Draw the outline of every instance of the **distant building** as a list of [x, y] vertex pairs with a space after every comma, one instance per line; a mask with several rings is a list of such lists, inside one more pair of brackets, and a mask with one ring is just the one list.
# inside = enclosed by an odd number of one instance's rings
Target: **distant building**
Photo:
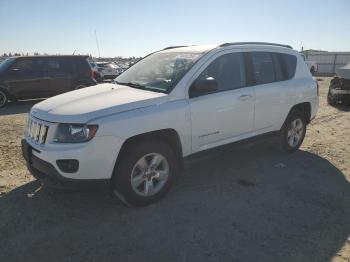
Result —
[[315, 61], [318, 65], [318, 69], [317, 74], [320, 75], [334, 75], [336, 71], [336, 69], [345, 65], [349, 63], [350, 61], [350, 52], [331, 52], [315, 50], [305, 50], [301, 52], [305, 54], [307, 60], [311, 61]]

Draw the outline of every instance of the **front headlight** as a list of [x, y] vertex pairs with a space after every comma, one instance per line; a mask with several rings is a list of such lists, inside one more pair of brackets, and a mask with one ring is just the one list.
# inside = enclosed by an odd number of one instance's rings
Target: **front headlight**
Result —
[[86, 142], [92, 139], [95, 135], [97, 131], [98, 127], [97, 125], [72, 124], [59, 124], [54, 137], [53, 141], [59, 143], [77, 143]]

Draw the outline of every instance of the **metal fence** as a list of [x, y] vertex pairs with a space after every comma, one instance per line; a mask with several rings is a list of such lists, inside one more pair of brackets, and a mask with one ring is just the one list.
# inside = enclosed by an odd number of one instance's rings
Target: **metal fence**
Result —
[[335, 74], [336, 70], [336, 68], [341, 67], [345, 65], [350, 62], [350, 52], [333, 52], [311, 51], [306, 51], [302, 53], [304, 53], [306, 57], [306, 60], [313, 61], [315, 61], [318, 65], [318, 69], [317, 74], [319, 75], [323, 75], [330, 76]]

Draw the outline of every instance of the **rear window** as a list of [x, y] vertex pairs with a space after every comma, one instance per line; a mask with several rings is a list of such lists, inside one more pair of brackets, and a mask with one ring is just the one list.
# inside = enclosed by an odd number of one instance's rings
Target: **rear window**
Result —
[[51, 72], [52, 72], [73, 73], [79, 71], [86, 70], [84, 69], [89, 69], [90, 71], [90, 67], [88, 63], [84, 58], [76, 57], [61, 57], [57, 56], [59, 57], [46, 57], [45, 60], [43, 67], [44, 71]]
[[254, 52], [251, 54], [253, 67], [253, 72], [256, 84], [263, 84], [270, 83], [276, 81], [275, 77], [274, 62], [273, 64], [272, 54], [267, 52]]
[[255, 84], [265, 84], [275, 82], [288, 80], [294, 77], [296, 69], [296, 56], [282, 53], [262, 52], [251, 52], [251, 59], [253, 72], [253, 76], [255, 80]]
[[283, 72], [283, 64], [281, 62], [277, 53], [272, 53], [273, 62], [274, 66], [275, 77], [275, 81], [282, 81], [286, 79]]
[[62, 69], [61, 68], [61, 65], [59, 61], [57, 60], [48, 60], [46, 65], [46, 69], [49, 71], [53, 71]]

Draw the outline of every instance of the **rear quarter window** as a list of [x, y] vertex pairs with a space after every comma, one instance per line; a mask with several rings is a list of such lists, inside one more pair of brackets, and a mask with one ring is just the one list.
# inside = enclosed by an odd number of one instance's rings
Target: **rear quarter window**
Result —
[[288, 80], [293, 78], [295, 74], [296, 69], [296, 65], [297, 59], [295, 55], [293, 55], [280, 53], [278, 54], [280, 62], [282, 66], [284, 76], [284, 80]]
[[78, 71], [84, 71], [91, 70], [90, 66], [88, 62], [85, 58], [78, 58], [80, 59], [75, 59], [74, 63], [75, 63], [76, 66]]

